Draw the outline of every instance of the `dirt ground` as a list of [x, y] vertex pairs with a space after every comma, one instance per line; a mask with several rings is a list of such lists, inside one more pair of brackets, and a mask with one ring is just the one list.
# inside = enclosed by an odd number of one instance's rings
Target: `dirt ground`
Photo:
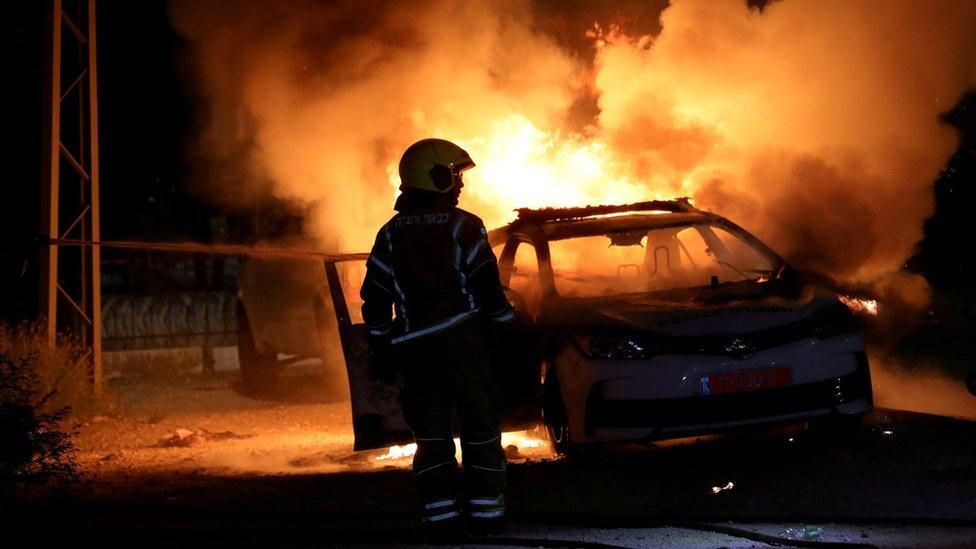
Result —
[[[84, 470], [94, 476], [117, 474], [138, 474], [183, 471], [205, 471], [209, 474], [237, 474], [243, 472], [334, 471], [343, 469], [342, 463], [324, 458], [331, 455], [338, 459], [352, 452], [351, 419], [348, 405], [340, 402], [264, 401], [246, 398], [236, 390], [239, 379], [235, 373], [220, 372], [208, 375], [194, 374], [181, 379], [120, 381], [111, 385], [120, 401], [119, 414], [98, 417], [84, 426], [77, 441], [79, 450], [78, 459]], [[209, 433], [182, 441], [171, 439], [178, 430], [197, 433], [201, 429]], [[316, 461], [309, 458], [314, 455], [324, 456]]]
[[[42, 517], [57, 524], [60, 533], [153, 545], [204, 541], [208, 544], [390, 545], [414, 542], [410, 456], [391, 457], [380, 451], [353, 453], [349, 403], [322, 401], [318, 364], [292, 365], [284, 379], [280, 397], [259, 401], [240, 394], [239, 377], [231, 361], [204, 375], [192, 356], [117, 361], [109, 371], [108, 387], [116, 402], [114, 411], [86, 422], [77, 441], [84, 481], [63, 498], [23, 504], [6, 515], [27, 525]], [[862, 434], [850, 442], [825, 441], [798, 426], [772, 431], [687, 440], [671, 444], [614, 446], [591, 462], [579, 464], [556, 458], [542, 442], [543, 432], [525, 433], [505, 441], [518, 446], [509, 468], [510, 539], [492, 541], [489, 545], [571, 546], [636, 547], [680, 544], [697, 547], [763, 547], [784, 538], [800, 543], [873, 543], [880, 546], [976, 545], [976, 422], [880, 408], [869, 416]]]
[[[411, 456], [397, 447], [393, 451], [353, 452], [351, 413], [348, 401], [331, 402], [323, 400], [317, 390], [322, 384], [319, 363], [310, 361], [288, 367], [280, 379], [278, 395], [259, 400], [242, 395], [238, 371], [224, 369], [208, 375], [193, 367], [167, 372], [140, 370], [136, 373], [112, 369], [107, 387], [117, 402], [116, 412], [96, 417], [84, 424], [77, 441], [79, 463], [87, 474], [96, 479], [108, 476], [183, 472], [212, 475], [333, 473], [408, 468]], [[522, 446], [518, 453], [509, 457], [539, 459], [552, 457], [541, 431], [515, 440], [508, 435], [504, 443]], [[156, 356], [152, 360], [165, 361], [165, 357]]]

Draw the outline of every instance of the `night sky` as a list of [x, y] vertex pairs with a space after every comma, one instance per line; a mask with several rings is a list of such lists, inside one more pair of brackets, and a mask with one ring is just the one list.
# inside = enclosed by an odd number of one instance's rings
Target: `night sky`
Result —
[[[188, 46], [173, 30], [168, 18], [166, 2], [159, 0], [134, 1], [102, 1], [98, 4], [98, 27], [100, 95], [102, 235], [106, 239], [176, 239], [206, 241], [210, 239], [210, 218], [221, 213], [193, 197], [186, 154], [201, 113], [195, 110], [192, 92], [185, 79], [184, 61]], [[0, 255], [1, 319], [13, 321], [33, 316], [36, 292], [36, 261], [39, 218], [40, 142], [43, 62], [42, 1], [18, 0], [6, 3], [7, 27], [3, 45], [14, 65], [9, 74], [12, 128], [5, 157], [14, 164], [4, 200], [3, 231], [6, 236]], [[932, 185], [937, 199], [937, 214], [926, 223], [926, 237], [917, 256], [908, 262], [911, 269], [924, 273], [939, 289], [967, 288], [976, 272], [976, 260], [966, 237], [972, 234], [971, 216], [976, 178], [976, 93], [970, 93], [943, 117], [945, 122], [963, 130], [962, 145]], [[552, 2], [540, 2], [546, 11], [554, 10]]]

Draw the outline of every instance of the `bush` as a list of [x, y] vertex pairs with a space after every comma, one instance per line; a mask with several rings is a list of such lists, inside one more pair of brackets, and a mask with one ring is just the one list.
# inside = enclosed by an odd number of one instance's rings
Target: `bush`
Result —
[[69, 415], [80, 410], [87, 414], [96, 408], [88, 381], [85, 361], [79, 361], [63, 338], [53, 349], [48, 346], [44, 331], [36, 325], [23, 324], [15, 328], [0, 324], [0, 487], [8, 489], [22, 482], [36, 484], [54, 480], [69, 480], [75, 478], [77, 469], [72, 441], [78, 427], [67, 425]]

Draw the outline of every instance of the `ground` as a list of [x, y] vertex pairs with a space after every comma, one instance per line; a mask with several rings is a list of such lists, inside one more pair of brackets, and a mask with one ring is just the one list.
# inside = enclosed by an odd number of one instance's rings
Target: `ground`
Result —
[[[508, 497], [512, 523], [502, 544], [568, 545], [615, 546], [762, 546], [784, 537], [799, 543], [846, 542], [908, 547], [939, 542], [976, 545], [976, 467], [976, 422], [880, 408], [869, 416], [863, 432], [851, 442], [824, 440], [798, 426], [774, 431], [656, 445], [620, 445], [582, 465], [554, 457], [533, 432], [508, 441], [521, 445], [510, 466]], [[224, 543], [280, 542], [319, 545], [404, 543], [413, 540], [409, 457], [382, 459], [384, 452], [353, 453], [348, 403], [323, 401], [316, 395], [318, 368], [314, 363], [291, 367], [281, 397], [259, 401], [240, 395], [238, 373], [226, 367], [205, 375], [190, 362], [174, 371], [164, 368], [135, 370], [124, 365], [111, 373], [108, 387], [118, 403], [114, 411], [86, 422], [77, 441], [85, 480], [61, 499], [23, 504], [12, 515], [24, 519], [55, 516], [65, 532], [115, 534], [151, 542], [216, 539]]]

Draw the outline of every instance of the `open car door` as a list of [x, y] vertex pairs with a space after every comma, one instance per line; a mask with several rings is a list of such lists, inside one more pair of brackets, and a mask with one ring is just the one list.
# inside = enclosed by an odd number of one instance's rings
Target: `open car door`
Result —
[[[325, 271], [338, 325], [338, 332], [348, 375], [356, 451], [388, 447], [413, 441], [413, 436], [403, 417], [401, 399], [402, 379], [391, 385], [379, 381], [370, 374], [368, 366], [372, 358], [367, 341], [367, 329], [363, 323], [353, 321], [346, 296], [356, 296], [363, 277], [346, 277], [345, 288], [340, 273], [340, 263], [355, 262], [362, 264], [367, 257], [364, 253], [325, 260]], [[532, 337], [528, 331], [516, 329], [515, 334], [493, 343], [492, 347], [498, 350], [494, 362], [499, 374], [505, 397], [505, 411], [502, 428], [506, 431], [530, 429], [539, 423], [541, 414], [540, 366]], [[490, 337], [502, 337], [493, 333]]]

